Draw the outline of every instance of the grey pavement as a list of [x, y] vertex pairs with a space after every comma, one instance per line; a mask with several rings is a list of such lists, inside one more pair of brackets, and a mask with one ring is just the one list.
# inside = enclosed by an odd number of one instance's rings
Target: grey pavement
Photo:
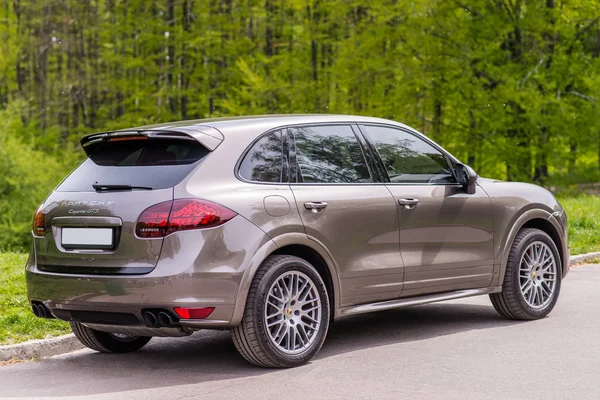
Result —
[[104, 355], [85, 350], [32, 363], [18, 364], [0, 367], [0, 397], [43, 397], [99, 399], [137, 398], [150, 399], [427, 399], [600, 399], [600, 266], [589, 265], [572, 269], [564, 282], [558, 304], [550, 316], [540, 321], [518, 322], [504, 320], [495, 313], [486, 296], [346, 318], [335, 323], [331, 328], [323, 349], [310, 364], [291, 370], [268, 370], [251, 366], [238, 356], [227, 332], [202, 332], [183, 339], [157, 338], [139, 352], [127, 355]]

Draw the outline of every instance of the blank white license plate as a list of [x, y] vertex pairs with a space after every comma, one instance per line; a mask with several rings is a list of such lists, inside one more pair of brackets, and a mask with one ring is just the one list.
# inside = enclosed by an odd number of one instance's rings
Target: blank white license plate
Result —
[[62, 245], [65, 247], [78, 247], [83, 248], [87, 247], [94, 248], [92, 247], [109, 248], [113, 246], [113, 229], [109, 228], [62, 228]]

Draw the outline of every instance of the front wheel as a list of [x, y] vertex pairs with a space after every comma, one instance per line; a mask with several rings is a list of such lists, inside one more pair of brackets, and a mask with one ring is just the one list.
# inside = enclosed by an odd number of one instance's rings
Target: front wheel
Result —
[[560, 292], [562, 275], [561, 262], [557, 247], [551, 238], [543, 231], [531, 228], [521, 229], [517, 235], [510, 251], [506, 269], [502, 292], [491, 294], [490, 299], [497, 312], [508, 319], [529, 320], [544, 318], [554, 308]]
[[231, 330], [233, 341], [240, 354], [248, 361], [259, 366], [275, 368], [295, 367], [307, 362], [319, 351], [326, 337], [330, 316], [329, 298], [324, 282], [314, 267], [303, 259], [294, 256], [278, 255], [266, 259], [257, 272], [249, 291], [243, 318], [240, 325]]
[[77, 339], [85, 346], [93, 350], [104, 353], [123, 353], [132, 352], [140, 349], [150, 341], [151, 337], [144, 337], [104, 332], [95, 330], [76, 322], [70, 322], [71, 328]]

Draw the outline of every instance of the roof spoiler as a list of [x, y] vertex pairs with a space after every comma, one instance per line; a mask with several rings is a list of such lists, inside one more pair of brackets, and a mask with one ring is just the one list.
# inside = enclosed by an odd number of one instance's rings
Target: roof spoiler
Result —
[[134, 138], [172, 139], [189, 140], [193, 140], [197, 141], [209, 150], [214, 151], [223, 140], [224, 136], [215, 128], [208, 126], [194, 126], [190, 127], [177, 127], [172, 129], [162, 130], [138, 128], [123, 130], [90, 134], [82, 137], [80, 141], [85, 153], [89, 156], [99, 144], [105, 143], [112, 140], [137, 140]]

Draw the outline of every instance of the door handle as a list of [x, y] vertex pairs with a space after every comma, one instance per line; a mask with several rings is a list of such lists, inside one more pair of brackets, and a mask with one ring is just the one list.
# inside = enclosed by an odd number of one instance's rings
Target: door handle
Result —
[[328, 203], [326, 202], [306, 202], [305, 201], [304, 206], [307, 210], [311, 210], [313, 213], [317, 213], [321, 212], [327, 207]]
[[419, 201], [418, 199], [410, 198], [402, 198], [397, 200], [399, 204], [404, 206], [406, 210], [407, 209], [413, 209], [417, 206]]

